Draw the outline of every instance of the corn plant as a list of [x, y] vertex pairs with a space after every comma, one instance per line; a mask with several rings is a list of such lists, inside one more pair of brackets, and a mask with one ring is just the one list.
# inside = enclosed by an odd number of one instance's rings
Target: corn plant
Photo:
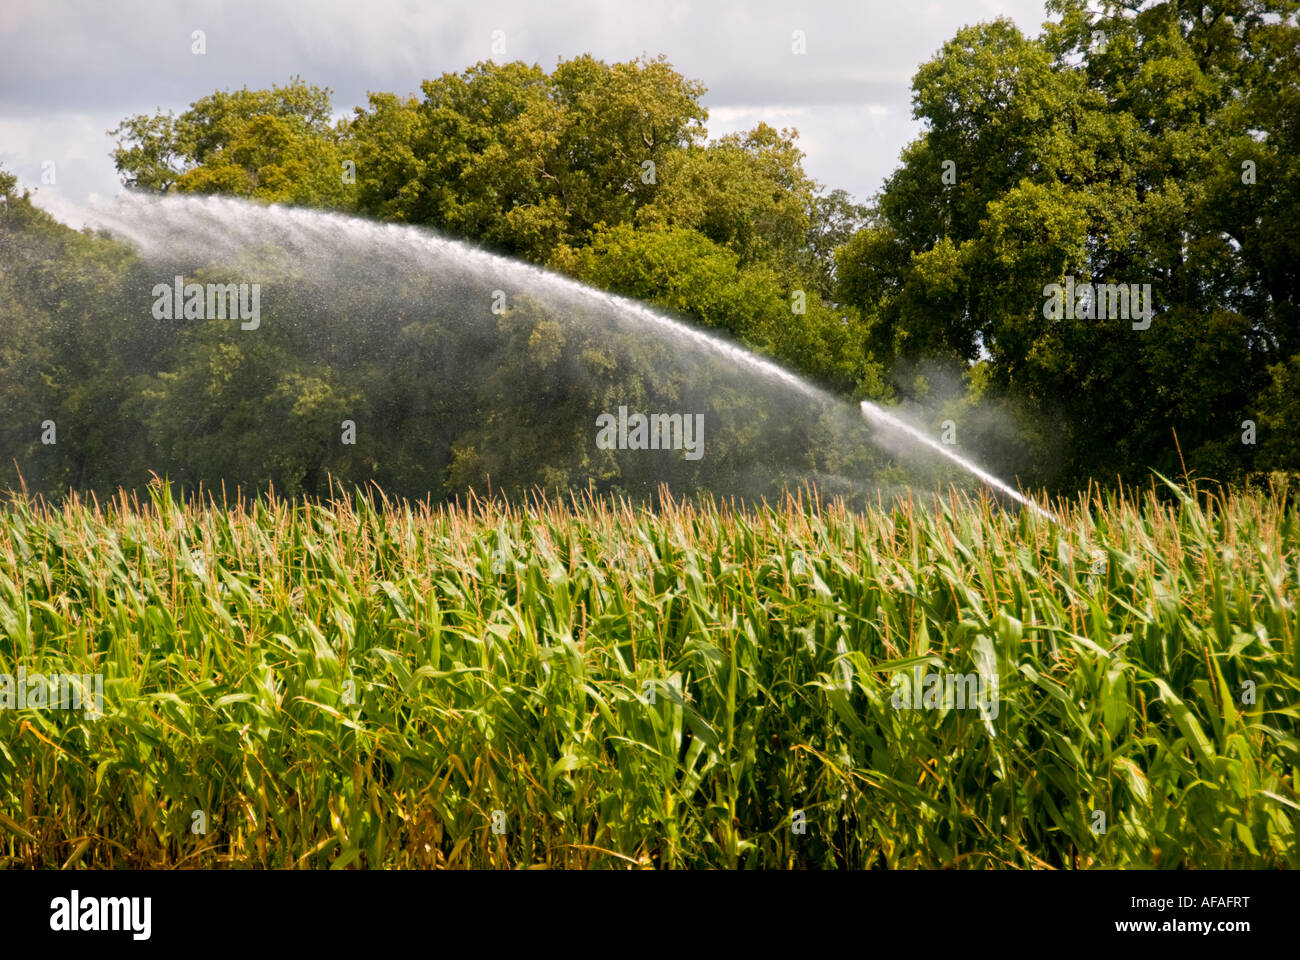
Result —
[[[102, 676], [103, 712], [10, 705], [0, 712], [0, 864], [26, 867], [1091, 868], [1095, 867], [1299, 867], [1297, 773], [1300, 763], [1300, 514], [1276, 493], [1182, 490], [1085, 496], [1049, 506], [1059, 522], [959, 495], [899, 501], [860, 511], [805, 495], [757, 508], [662, 498], [654, 508], [598, 498], [428, 505], [341, 492], [328, 502], [178, 500], [160, 483], [148, 500], [48, 504], [15, 497], [0, 512], [0, 674]], [[916, 678], [955, 676], [995, 681], [994, 701], [920, 700]]]

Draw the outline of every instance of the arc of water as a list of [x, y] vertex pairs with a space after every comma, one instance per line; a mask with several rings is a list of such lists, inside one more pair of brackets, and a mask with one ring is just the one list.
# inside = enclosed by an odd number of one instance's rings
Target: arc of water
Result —
[[[332, 213], [274, 206], [267, 207], [223, 197], [153, 197], [137, 194], [120, 195], [114, 209], [95, 211], [101, 226], [136, 243], [146, 253], [156, 254], [186, 242], [209, 251], [215, 243], [238, 246], [265, 239], [266, 228], [274, 226], [280, 233], [278, 240], [300, 247], [307, 242], [345, 234], [352, 241], [399, 251], [414, 261], [424, 261], [431, 254], [468, 264], [484, 274], [511, 277], [523, 286], [544, 286], [566, 295], [577, 296], [700, 347], [825, 405], [844, 402], [773, 362], [724, 339], [699, 330], [637, 302], [596, 289], [538, 267], [484, 251], [420, 228], [363, 220]], [[1019, 503], [1055, 522], [1056, 518], [994, 476], [878, 406], [864, 400], [860, 407], [867, 421], [931, 449]]]
[[933, 450], [993, 487], [1006, 494], [1019, 503], [1031, 509], [1035, 513], [1043, 516], [1054, 523], [1058, 523], [1055, 517], [993, 475], [955, 453], [931, 437], [869, 401], [862, 401], [861, 410], [868, 421], [893, 432], [904, 434], [910, 439]]
[[214, 243], [253, 245], [257, 229], [276, 228], [282, 239], [293, 233], [300, 244], [303, 238], [320, 239], [346, 232], [349, 240], [383, 246], [411, 257], [444, 258], [468, 265], [486, 276], [508, 277], [523, 287], [545, 288], [598, 305], [704, 349], [744, 369], [781, 384], [820, 404], [837, 404], [843, 401], [773, 362], [719, 336], [707, 333], [636, 301], [591, 287], [546, 269], [477, 248], [422, 227], [402, 224], [386, 224], [330, 212], [275, 205], [266, 206], [222, 196], [172, 195], [161, 197], [127, 191], [89, 213], [90, 222], [134, 243], [146, 256], [174, 252], [179, 243], [210, 252]]

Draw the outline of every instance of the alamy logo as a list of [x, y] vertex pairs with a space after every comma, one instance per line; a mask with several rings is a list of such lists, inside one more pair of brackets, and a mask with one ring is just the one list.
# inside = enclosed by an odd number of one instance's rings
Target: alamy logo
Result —
[[19, 666], [17, 676], [0, 672], [0, 710], [48, 709], [85, 710], [92, 716], [103, 716], [103, 674], [84, 675], [72, 674], [58, 674], [48, 677], [39, 673], [27, 674], [25, 667]]
[[50, 930], [61, 932], [94, 931], [131, 931], [135, 940], [148, 940], [151, 935], [151, 897], [80, 897], [78, 890], [73, 889], [69, 897], [56, 897], [51, 902]]
[[925, 710], [979, 709], [988, 714], [991, 719], [996, 719], [999, 711], [997, 676], [986, 676], [982, 673], [960, 674], [923, 673], [923, 668], [917, 665], [910, 674], [901, 671], [890, 680], [894, 691], [891, 701], [894, 708], [901, 710]]
[[173, 284], [159, 283], [152, 288], [151, 294], [155, 299], [151, 315], [156, 319], [241, 319], [241, 329], [248, 331], [256, 330], [260, 325], [260, 283], [216, 284], [184, 283], [183, 277], [175, 276]]
[[1069, 319], [1112, 319], [1135, 320], [1131, 327], [1135, 330], [1147, 330], [1154, 315], [1152, 284], [1076, 284], [1073, 275], [1065, 277], [1065, 284], [1049, 283], [1043, 289], [1044, 298], [1043, 315], [1048, 320]]
[[686, 460], [699, 460], [703, 454], [704, 414], [629, 414], [626, 406], [620, 406], [617, 417], [610, 413], [603, 413], [595, 419], [598, 430], [596, 440], [598, 448], [604, 450], [682, 450]]

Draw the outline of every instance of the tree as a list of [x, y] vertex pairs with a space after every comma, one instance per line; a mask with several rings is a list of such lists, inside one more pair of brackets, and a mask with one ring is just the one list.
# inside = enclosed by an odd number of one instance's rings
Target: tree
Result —
[[119, 137], [113, 156], [126, 185], [161, 192], [223, 193], [266, 201], [340, 208], [350, 207], [354, 201], [345, 177], [343, 144], [347, 128], [332, 124], [329, 89], [309, 85], [296, 78], [286, 87], [273, 86], [272, 90], [217, 92], [196, 102], [179, 117], [164, 114], [131, 116], [109, 134]]
[[638, 229], [628, 223], [598, 231], [591, 244], [578, 251], [561, 250], [551, 264], [587, 283], [650, 303], [730, 336], [828, 387], [845, 392], [878, 388], [879, 368], [865, 351], [868, 329], [856, 309], [836, 309], [822, 301], [815, 290], [794, 288], [766, 262], [745, 264], [736, 252], [689, 228], [656, 226]]
[[693, 146], [669, 156], [660, 173], [661, 184], [652, 201], [638, 211], [637, 222], [643, 225], [678, 227], [696, 230], [714, 242], [732, 250], [744, 265], [765, 262], [789, 277], [797, 271], [811, 225], [811, 212], [815, 205], [816, 184], [803, 173], [801, 162], [803, 154], [795, 145], [796, 131], [779, 131], [761, 123], [749, 133], [727, 135], [706, 146]]
[[678, 75], [663, 57], [610, 65], [586, 56], [560, 62], [550, 75], [535, 65], [480, 63], [460, 74], [446, 74], [422, 85], [423, 99], [402, 101], [387, 95], [372, 95], [369, 110], [359, 109], [351, 130], [360, 162], [361, 208], [384, 218], [427, 225], [536, 261], [544, 261], [559, 244], [581, 245], [598, 225], [625, 222], [655, 193], [658, 167], [669, 154], [700, 136], [706, 114], [698, 101], [704, 88]]
[[[1267, 381], [1266, 368], [1295, 344], [1295, 195], [1292, 177], [1295, 99], [1297, 29], [1295, 2], [1161, 3], [1143, 7], [1105, 1], [1096, 13], [1080, 0], [1051, 3], [1060, 19], [1031, 41], [1005, 20], [964, 29], [915, 75], [914, 108], [926, 127], [886, 186], [866, 227], [838, 252], [839, 297], [878, 317], [879, 348], [907, 368], [927, 359], [955, 366], [986, 359], [988, 383], [1068, 438], [1070, 452], [1062, 466], [1054, 443], [1041, 443], [1032, 475], [1040, 481], [1064, 465], [1064, 480], [1143, 478], [1148, 465], [1167, 471], [1177, 462], [1175, 431], [1191, 467], [1227, 477], [1251, 468], [1256, 458], [1239, 440], [1240, 422]], [[1150, 284], [1157, 316], [1148, 330], [1134, 330], [1129, 317], [1045, 316], [1045, 290], [1067, 280], [1084, 284]], [[1268, 171], [1269, 182], [1244, 183], [1242, 163]]]
[[836, 287], [835, 253], [866, 225], [870, 211], [867, 205], [855, 203], [847, 191], [837, 188], [813, 197], [801, 266], [803, 273], [815, 280], [817, 290], [823, 299], [834, 299]]

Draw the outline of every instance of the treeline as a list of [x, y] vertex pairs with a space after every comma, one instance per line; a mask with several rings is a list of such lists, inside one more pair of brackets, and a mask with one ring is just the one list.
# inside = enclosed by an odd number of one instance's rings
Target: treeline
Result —
[[653, 497], [663, 484], [676, 495], [710, 492], [752, 500], [813, 482], [827, 494], [871, 495], [890, 469], [852, 406], [798, 390], [691, 338], [692, 328], [639, 316], [634, 301], [617, 303], [590, 287], [559, 281], [518, 260], [484, 255], [465, 245], [433, 241], [426, 232], [221, 198], [183, 197], [163, 204], [145, 197], [130, 200], [114, 214], [116, 228], [135, 240], [133, 246], [63, 227], [22, 198], [0, 224], [0, 250], [11, 250], [0, 296], [13, 320], [0, 329], [0, 384], [7, 413], [0, 434], [28, 489], [48, 494], [144, 487], [154, 472], [186, 490], [325, 495], [333, 482], [372, 484], [395, 496], [440, 499], [472, 490], [510, 493], [586, 491]]
[[[708, 140], [702, 88], [659, 58], [609, 65], [586, 55], [543, 68], [485, 63], [423, 83], [420, 96], [374, 94], [349, 117], [335, 121], [329, 91], [297, 80], [271, 90], [214, 92], [183, 113], [131, 116], [117, 130], [116, 164], [128, 186], [164, 193], [222, 194], [425, 226], [653, 304], [733, 337], [842, 396], [909, 403], [966, 451], [1027, 484], [1058, 489], [1188, 471], [1225, 480], [1300, 467], [1300, 330], [1297, 300], [1300, 266], [1300, 35], [1296, 2], [1159, 3], [1142, 10], [1063, 0], [1038, 38], [1027, 38], [1005, 19], [964, 29], [915, 74], [913, 105], [925, 127], [879, 195], [866, 207], [806, 176], [795, 132], [769, 128]], [[120, 435], [138, 422], [142, 439], [173, 458], [239, 432], [227, 404], [245, 395], [197, 388], [235, 378], [290, 410], [313, 405], [313, 373], [295, 387], [253, 343], [161, 351], [154, 330], [107, 296], [131, 268], [131, 253], [105, 239], [64, 230], [28, 207], [7, 178], [0, 230], [0, 450], [21, 461], [37, 455], [41, 421], [74, 422], [80, 454], [47, 483], [95, 489], [150, 456]], [[1098, 284], [1151, 289], [1150, 325], [1128, 316], [1089, 316], [1096, 304], [1081, 298], [1060, 317], [1045, 308], [1051, 283], [1082, 291]], [[252, 444], [247, 469], [309, 491], [324, 483], [319, 449], [265, 451]], [[540, 324], [520, 338], [515, 377], [559, 347]], [[180, 401], [213, 405], [187, 418], [184, 435], [159, 412]], [[370, 465], [406, 457], [408, 439], [395, 430]], [[449, 440], [461, 464], [491, 460], [488, 450]], [[465, 485], [448, 460], [437, 493]], [[483, 395], [474, 415], [489, 423], [494, 399]], [[256, 470], [258, 457], [305, 460]], [[369, 480], [366, 469], [342, 467], [346, 479]], [[566, 482], [581, 481], [582, 470], [559, 470]]]

